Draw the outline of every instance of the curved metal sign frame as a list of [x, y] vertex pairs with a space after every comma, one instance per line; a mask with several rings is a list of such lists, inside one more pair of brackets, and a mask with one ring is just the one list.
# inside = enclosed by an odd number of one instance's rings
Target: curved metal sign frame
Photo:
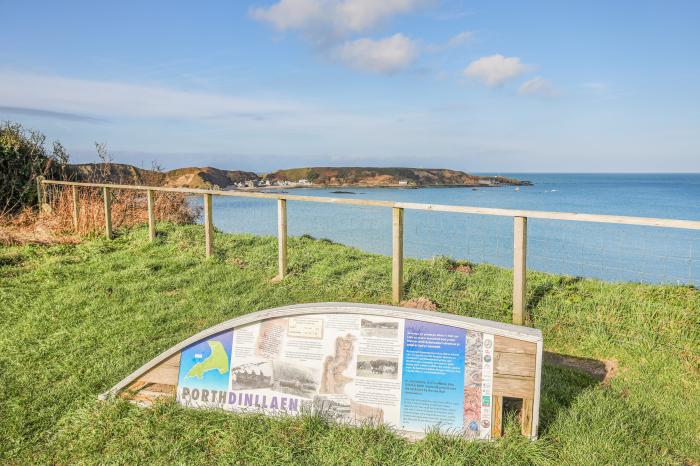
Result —
[[[209, 337], [245, 326], [278, 318], [336, 314], [377, 316], [418, 321], [464, 329], [532, 344], [533, 352], [532, 357], [534, 386], [532, 390], [531, 407], [529, 415], [530, 429], [522, 431], [530, 437], [536, 438], [538, 425], [542, 356], [543, 348], [541, 331], [537, 329], [461, 316], [436, 312], [382, 305], [333, 302], [294, 305], [275, 308], [246, 314], [226, 321], [202, 331], [186, 339], [165, 351], [130, 374], [106, 392], [98, 397], [103, 400], [118, 395], [125, 390], [142, 376], [188, 347]], [[518, 375], [506, 375], [516, 381]], [[509, 397], [507, 388], [502, 396]], [[518, 349], [511, 353], [520, 353]]]

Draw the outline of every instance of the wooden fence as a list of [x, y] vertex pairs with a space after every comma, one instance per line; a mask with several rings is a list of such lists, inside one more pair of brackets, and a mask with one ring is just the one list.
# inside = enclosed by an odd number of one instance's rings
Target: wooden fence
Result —
[[403, 232], [404, 209], [511, 217], [514, 221], [513, 240], [513, 323], [523, 325], [525, 321], [526, 289], [527, 224], [527, 218], [619, 224], [696, 230], [700, 230], [700, 221], [624, 216], [490, 208], [343, 198], [335, 198], [258, 192], [228, 191], [94, 183], [84, 183], [38, 179], [39, 206], [46, 204], [45, 185], [60, 185], [72, 187], [74, 221], [77, 222], [79, 209], [78, 200], [78, 187], [103, 188], [106, 238], [112, 238], [111, 191], [119, 189], [146, 191], [148, 206], [149, 238], [154, 240], [156, 232], [154, 205], [154, 191], [172, 192], [203, 196], [205, 244], [205, 256], [210, 257], [213, 253], [212, 196], [224, 196], [275, 199], [278, 203], [278, 279], [283, 279], [287, 272], [287, 201], [313, 202], [390, 208], [392, 212], [392, 303], [397, 304], [401, 302], [403, 294]]

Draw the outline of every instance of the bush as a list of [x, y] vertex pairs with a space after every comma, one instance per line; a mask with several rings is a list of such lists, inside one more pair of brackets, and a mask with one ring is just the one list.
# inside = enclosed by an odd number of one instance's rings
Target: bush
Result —
[[[105, 223], [103, 197], [101, 188], [81, 187], [77, 189], [78, 201], [78, 216], [74, 216], [72, 186], [44, 185], [44, 203], [40, 213], [31, 207], [37, 204], [37, 177], [42, 176], [55, 179], [73, 179], [77, 181], [113, 184], [130, 184], [134, 182], [123, 170], [113, 171], [114, 166], [105, 144], [96, 143], [97, 155], [101, 162], [82, 173], [73, 166], [67, 164], [68, 155], [60, 143], [54, 141], [52, 153], [45, 149], [45, 136], [40, 132], [26, 129], [19, 123], [5, 122], [0, 125], [0, 245], [36, 243], [41, 244], [71, 243], [78, 242], [81, 235], [88, 235], [103, 232]], [[112, 224], [114, 228], [127, 228], [147, 222], [147, 200], [145, 191], [113, 189], [112, 194]], [[199, 215], [199, 209], [190, 203], [184, 193], [156, 192], [155, 197], [155, 215], [157, 220], [179, 224], [195, 223]], [[159, 167], [153, 167], [154, 172], [160, 172]]]
[[69, 157], [60, 142], [55, 141], [50, 152], [45, 148], [46, 136], [37, 131], [24, 128], [21, 124], [9, 121], [0, 123], [0, 216], [15, 213], [26, 207], [38, 204], [37, 197], [36, 179], [40, 176], [49, 176], [62, 175]]

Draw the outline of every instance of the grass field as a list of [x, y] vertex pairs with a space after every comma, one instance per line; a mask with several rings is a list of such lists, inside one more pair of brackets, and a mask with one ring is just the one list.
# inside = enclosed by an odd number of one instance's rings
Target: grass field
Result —
[[[92, 239], [78, 245], [5, 247], [0, 254], [0, 463], [320, 464], [698, 464], [700, 457], [700, 291], [690, 287], [619, 284], [534, 273], [528, 275], [531, 325], [543, 330], [546, 351], [619, 362], [618, 374], [604, 385], [583, 374], [546, 364], [543, 373], [540, 438], [530, 442], [519, 435], [514, 413], [508, 415], [505, 438], [490, 442], [468, 442], [433, 434], [413, 444], [382, 428], [336, 426], [316, 417], [276, 418], [184, 409], [169, 401], [144, 410], [123, 401], [97, 402], [97, 395], [164, 350], [200, 330], [243, 313], [299, 302], [340, 301], [387, 303], [390, 298], [390, 259], [325, 241], [302, 238], [290, 238], [290, 277], [273, 285], [269, 279], [276, 274], [276, 239], [216, 233], [216, 258], [204, 259], [202, 227], [161, 225], [158, 241], [149, 244], [145, 228], [124, 232], [114, 240]], [[407, 298], [428, 297], [444, 312], [502, 321], [510, 320], [511, 272], [491, 266], [478, 265], [470, 275], [453, 271], [448, 259], [406, 261]]]

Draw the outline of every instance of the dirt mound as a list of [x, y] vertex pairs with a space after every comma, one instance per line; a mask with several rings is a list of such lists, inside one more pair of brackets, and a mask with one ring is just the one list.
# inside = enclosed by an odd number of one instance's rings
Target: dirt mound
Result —
[[599, 360], [547, 352], [544, 352], [544, 362], [560, 367], [564, 367], [581, 372], [585, 373], [602, 383], [607, 383], [616, 375], [618, 368], [618, 362], [615, 360]]
[[420, 297], [400, 302], [400, 306], [410, 308], [418, 309], [423, 310], [436, 311], [438, 307], [437, 303], [427, 298], [423, 297]]
[[468, 275], [472, 274], [474, 271], [473, 267], [467, 264], [460, 264], [452, 267], [452, 271]]

